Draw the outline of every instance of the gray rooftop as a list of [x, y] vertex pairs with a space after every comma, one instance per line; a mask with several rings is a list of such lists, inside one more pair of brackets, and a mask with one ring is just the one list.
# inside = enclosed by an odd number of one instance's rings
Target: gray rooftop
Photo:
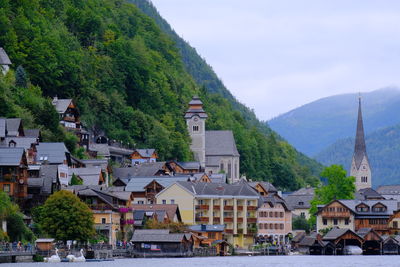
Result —
[[0, 138], [4, 138], [6, 135], [6, 119], [4, 118], [0, 118]]
[[358, 235], [351, 230], [352, 229], [342, 228], [335, 228], [337, 227], [333, 228], [323, 237], [323, 240], [334, 240], [340, 237], [349, 231], [356, 235]]
[[65, 113], [72, 101], [72, 99], [59, 99], [55, 97], [52, 102], [55, 107], [56, 111], [59, 113]]
[[69, 180], [71, 180], [73, 174], [74, 174], [82, 179], [83, 183], [83, 185], [99, 185], [100, 181], [101, 170], [103, 170], [99, 167], [91, 167], [87, 168], [69, 168], [69, 174], [68, 172]]
[[32, 145], [33, 144], [37, 144], [37, 138], [29, 137], [6, 137], [3, 143], [4, 146], [9, 146], [9, 143], [13, 141], [16, 144], [15, 147], [20, 147], [25, 149], [29, 149]]
[[197, 170], [201, 168], [199, 167], [201, 167], [199, 162], [175, 162], [184, 169], [195, 169]]
[[174, 183], [180, 181], [187, 181], [188, 177], [189, 176], [151, 176], [149, 177], [135, 177], [131, 179], [130, 180], [125, 188], [125, 191], [132, 192], [143, 192], [145, 191], [144, 187], [151, 183], [153, 180], [155, 181], [165, 188]]
[[380, 194], [387, 195], [400, 195], [400, 185], [381, 185], [383, 186], [379, 186], [376, 191]]
[[51, 164], [63, 164], [66, 159], [66, 153], [70, 153], [69, 152], [65, 146], [64, 143], [58, 142], [60, 143], [41, 143], [36, 147], [37, 149], [37, 160], [40, 162], [47, 161]]
[[7, 136], [18, 136], [19, 134], [19, 129], [21, 125], [21, 119], [19, 118], [7, 118], [6, 121], [6, 126]]
[[206, 151], [206, 156], [239, 156], [237, 149], [235, 140], [232, 131], [206, 131], [205, 135]]
[[38, 139], [40, 136], [40, 130], [38, 129], [24, 129], [25, 137], [30, 137]]
[[135, 151], [139, 153], [140, 156], [146, 158], [150, 158], [153, 154], [155, 151], [155, 149], [136, 149]]
[[[398, 210], [398, 201], [396, 200], [337, 200], [344, 205], [352, 211], [358, 216], [362, 215], [363, 216], [375, 216], [380, 215], [380, 216], [384, 215], [389, 216], [393, 214], [393, 212]], [[387, 207], [387, 210], [384, 212], [372, 212], [372, 206], [373, 206], [378, 203], [381, 203]], [[362, 203], [365, 204], [370, 207], [370, 208], [369, 212], [360, 212], [356, 211], [356, 206], [357, 206]]]
[[124, 168], [113, 168], [113, 176], [116, 178], [128, 178], [140, 176], [142, 177], [145, 176], [152, 176], [156, 175], [158, 171], [162, 171], [165, 164], [165, 162], [160, 162], [148, 163], [146, 162], [132, 167]]
[[186, 238], [184, 233], [177, 233], [173, 234], [169, 233], [169, 230], [164, 231], [166, 232], [151, 230], [135, 230], [132, 237], [131, 241], [134, 242], [164, 242], [179, 243], [181, 242]]
[[286, 202], [291, 208], [292, 209], [308, 209], [311, 207], [310, 202], [314, 197], [314, 189], [310, 187], [311, 188], [302, 188], [294, 192], [289, 195], [286, 195], [284, 198]]
[[245, 182], [243, 183], [230, 184], [220, 183], [209, 183], [199, 182], [195, 183], [191, 182], [185, 182], [177, 182], [177, 184], [184, 188], [188, 191], [194, 195], [199, 196], [217, 196], [215, 197], [222, 196], [231, 196], [240, 197], [253, 198], [258, 199], [259, 197], [258, 193], [251, 187]]
[[12, 64], [5, 50], [1, 47], [0, 48], [0, 65], [10, 65]]
[[110, 152], [108, 144], [97, 144], [91, 143], [89, 146], [89, 150], [97, 152], [97, 156], [106, 157], [110, 157]]
[[385, 199], [383, 196], [373, 189], [371, 188], [364, 188], [366, 189], [361, 189], [356, 192], [355, 197], [358, 200], [375, 199]]
[[16, 148], [6, 147], [8, 148], [3, 147], [5, 148], [0, 148], [0, 166], [19, 166], [21, 163], [22, 156], [24, 155], [24, 149], [22, 148]]
[[202, 232], [223, 232], [225, 229], [225, 225], [206, 225], [202, 224], [204, 225], [194, 225], [188, 226], [189, 229], [193, 231]]
[[51, 194], [52, 192], [52, 185], [57, 182], [58, 172], [58, 165], [42, 165], [39, 172], [40, 177], [43, 179], [43, 187], [42, 191], [45, 193]]

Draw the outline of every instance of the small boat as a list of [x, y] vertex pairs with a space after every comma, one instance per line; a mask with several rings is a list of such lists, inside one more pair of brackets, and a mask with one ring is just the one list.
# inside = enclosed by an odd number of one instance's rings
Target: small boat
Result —
[[345, 246], [343, 252], [344, 255], [362, 255], [363, 251], [360, 247], [351, 245], [347, 245], [349, 246]]
[[61, 262], [61, 260], [58, 254], [58, 250], [56, 247], [55, 251], [55, 255], [52, 255], [52, 256], [48, 258], [44, 258], [45, 263], [46, 262], [53, 263]]

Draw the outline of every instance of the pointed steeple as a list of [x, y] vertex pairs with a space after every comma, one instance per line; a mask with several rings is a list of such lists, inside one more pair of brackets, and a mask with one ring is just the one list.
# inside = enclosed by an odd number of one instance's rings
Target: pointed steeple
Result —
[[355, 141], [354, 157], [356, 164], [357, 168], [359, 168], [364, 155], [367, 156], [366, 149], [365, 138], [364, 131], [362, 114], [361, 105], [361, 97], [360, 95], [359, 100], [358, 114], [357, 127]]

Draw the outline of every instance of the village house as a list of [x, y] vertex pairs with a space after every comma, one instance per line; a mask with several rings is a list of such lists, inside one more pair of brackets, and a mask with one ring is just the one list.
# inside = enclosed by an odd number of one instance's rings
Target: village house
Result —
[[258, 241], [260, 242], [269, 240], [271, 243], [275, 240], [282, 244], [288, 242], [288, 234], [292, 232], [292, 213], [285, 201], [277, 194], [270, 194], [269, 196], [265, 196], [261, 198], [261, 204], [258, 209], [258, 214], [257, 221], [258, 229], [257, 233]]
[[317, 231], [331, 227], [346, 228], [356, 231], [362, 228], [372, 228], [381, 235], [389, 233], [389, 219], [398, 209], [398, 202], [395, 200], [335, 200], [326, 205], [318, 207], [317, 218]]
[[147, 162], [156, 162], [158, 156], [155, 150], [156, 149], [135, 149], [133, 153], [131, 155], [132, 165], [136, 165]]
[[[189, 177], [185, 176], [178, 177], [172, 176], [152, 176], [148, 177], [146, 176], [144, 177], [139, 177], [131, 178], [125, 187], [125, 191], [131, 192], [134, 198], [133, 203], [136, 204], [156, 204], [156, 195], [164, 189], [174, 183], [178, 181], [187, 181]], [[161, 202], [160, 204], [175, 204], [171, 203]]]
[[7, 73], [12, 63], [9, 58], [5, 50], [1, 47], [0, 48], [0, 68], [4, 76]]
[[109, 244], [115, 246], [118, 240], [126, 241], [127, 233], [133, 229], [133, 218], [131, 204], [130, 200], [124, 197], [117, 196], [111, 193], [102, 191], [101, 187], [83, 186], [78, 186], [70, 188], [78, 197], [88, 205], [93, 212], [96, 232], [101, 235], [107, 238]]
[[62, 164], [70, 166], [72, 166], [71, 154], [65, 146], [65, 144], [61, 142], [53, 143], [41, 142], [37, 147], [36, 145], [37, 155], [37, 162], [42, 164], [44, 163], [52, 165], [58, 165]]
[[394, 199], [400, 201], [400, 185], [396, 185], [383, 185], [378, 187], [376, 191], [383, 197], [386, 199]]
[[156, 195], [157, 204], [168, 203], [178, 204], [182, 217], [182, 221], [186, 224], [192, 225], [199, 224], [208, 224], [210, 225], [225, 224], [225, 236], [228, 242], [238, 247], [247, 247], [253, 243], [257, 230], [257, 212], [259, 196], [257, 192], [244, 181], [235, 184], [201, 183], [179, 181], [169, 186]]
[[68, 171], [68, 179], [70, 183], [73, 175], [74, 175], [79, 179], [81, 180], [83, 185], [100, 185], [104, 184], [107, 188], [108, 184], [108, 180], [107, 182], [103, 173], [102, 168], [98, 167], [85, 167], [83, 168], [69, 168]]
[[224, 239], [225, 225], [221, 224], [222, 225], [213, 225], [202, 224], [198, 225], [192, 225], [187, 228], [194, 234], [194, 249], [206, 247], [211, 248], [215, 246], [216, 250], [216, 255], [226, 255], [227, 251], [228, 251], [229, 247], [228, 243]]
[[206, 173], [218, 173], [223, 172], [227, 174], [227, 178], [230, 183], [233, 183], [238, 181], [240, 177], [240, 156], [236, 147], [236, 143], [232, 131], [206, 131], [205, 123], [208, 116], [203, 108], [203, 104], [199, 97], [194, 97], [189, 103], [189, 107], [184, 116], [192, 142], [190, 147], [194, 155], [196, 161], [200, 162], [201, 167], [205, 170]]
[[10, 197], [17, 202], [22, 203], [22, 200], [26, 199], [28, 195], [28, 171], [27, 173], [28, 166], [26, 157], [25, 152], [23, 148], [0, 148], [0, 190], [1, 190], [9, 194]]
[[156, 221], [160, 223], [168, 223], [172, 222], [177, 223], [182, 222], [182, 221], [178, 205], [174, 204], [132, 204], [134, 224], [135, 229], [139, 229], [145, 227], [146, 222], [151, 219]]
[[180, 233], [170, 233], [170, 230], [166, 229], [148, 229], [144, 230], [135, 230], [132, 237], [131, 242], [134, 246], [132, 252], [134, 256], [140, 257], [153, 255], [168, 256], [172, 257], [177, 256], [191, 256], [193, 247], [193, 239], [190, 234]]
[[284, 197], [285, 200], [288, 205], [292, 211], [293, 216], [299, 216], [308, 220], [310, 217], [309, 210], [311, 206], [310, 202], [314, 197], [314, 188], [308, 187], [306, 188], [302, 188]]

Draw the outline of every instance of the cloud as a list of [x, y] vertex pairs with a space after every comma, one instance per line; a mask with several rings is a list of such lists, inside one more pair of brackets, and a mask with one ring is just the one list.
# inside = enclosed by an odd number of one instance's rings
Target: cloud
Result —
[[152, 0], [155, 5], [176, 31], [194, 46], [213, 68], [229, 89], [239, 100], [254, 109], [259, 118], [266, 120], [291, 109], [322, 97], [341, 93], [372, 90], [389, 85], [400, 85], [400, 76], [397, 71], [400, 67], [400, 1], [370, 1], [366, 0], [344, 1], [273, 1], [257, 0], [249, 1], [227, 0], [206, 0], [198, 1], [176, 0]]

